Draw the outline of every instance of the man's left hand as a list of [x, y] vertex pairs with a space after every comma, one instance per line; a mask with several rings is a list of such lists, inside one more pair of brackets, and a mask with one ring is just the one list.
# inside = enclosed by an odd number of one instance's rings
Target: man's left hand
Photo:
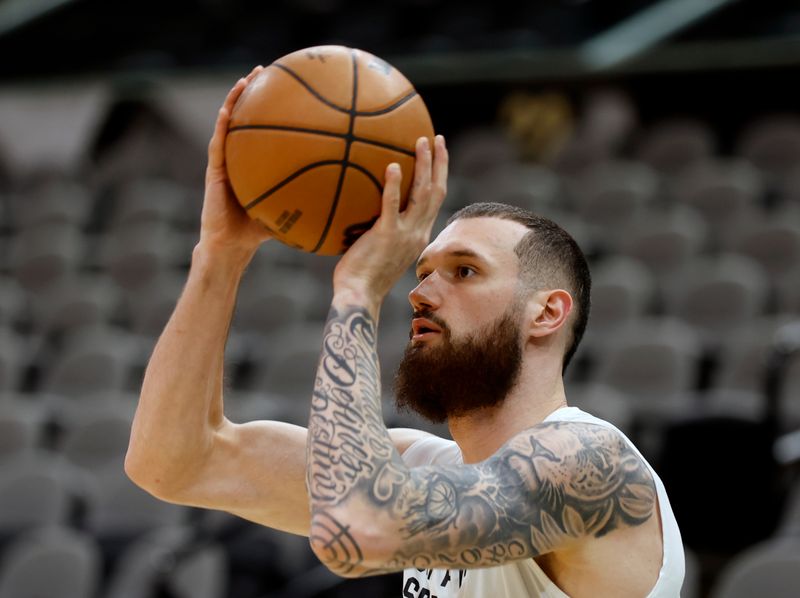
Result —
[[354, 243], [337, 264], [334, 274], [334, 296], [342, 296], [346, 294], [375, 311], [396, 282], [419, 255], [428, 243], [434, 222], [446, 194], [448, 166], [448, 154], [443, 136], [439, 135], [435, 137], [433, 152], [427, 138], [419, 138], [416, 145], [416, 159], [414, 177], [406, 208], [401, 211], [401, 185], [402, 175], [399, 165], [395, 163], [389, 165], [386, 170], [381, 213], [375, 224]]

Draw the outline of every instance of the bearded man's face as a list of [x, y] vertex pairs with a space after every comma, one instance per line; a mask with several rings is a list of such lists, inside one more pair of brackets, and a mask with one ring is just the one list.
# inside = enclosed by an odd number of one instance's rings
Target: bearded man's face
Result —
[[448, 418], [500, 405], [516, 383], [521, 369], [523, 345], [520, 329], [523, 310], [520, 302], [516, 301], [494, 321], [463, 338], [453, 338], [447, 324], [428, 311], [415, 312], [414, 317], [426, 318], [441, 328], [441, 336], [433, 343], [410, 343], [407, 347], [394, 381], [395, 400], [398, 409], [411, 409], [433, 423], [442, 423]]

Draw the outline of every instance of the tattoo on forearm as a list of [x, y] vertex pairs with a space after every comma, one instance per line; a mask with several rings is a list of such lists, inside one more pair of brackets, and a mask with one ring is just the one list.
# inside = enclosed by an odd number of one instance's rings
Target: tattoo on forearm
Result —
[[[381, 572], [411, 567], [468, 568], [497, 565], [550, 552], [583, 537], [601, 537], [617, 529], [640, 525], [652, 518], [657, 502], [653, 478], [643, 461], [619, 434], [602, 426], [563, 422], [543, 423], [514, 437], [490, 459], [475, 465], [431, 466], [408, 469], [394, 448], [381, 416], [379, 367], [375, 349], [375, 323], [365, 309], [352, 309], [342, 315], [332, 309], [326, 329], [312, 402], [309, 426], [307, 483], [312, 504], [311, 544], [330, 568], [344, 575]], [[399, 547], [387, 562], [365, 564], [364, 552], [349, 529], [356, 520], [340, 521], [332, 509], [358, 496], [359, 517], [387, 516], [397, 527], [389, 533]]]
[[322, 503], [338, 504], [357, 483], [365, 481], [379, 485], [382, 495], [392, 492], [393, 474], [377, 468], [391, 457], [392, 445], [382, 419], [380, 404], [380, 387], [378, 363], [375, 348], [375, 325], [366, 310], [356, 310], [340, 316], [334, 308], [329, 318], [324, 337], [322, 353], [313, 394], [309, 424], [308, 462], [309, 466], [307, 483], [312, 500]]

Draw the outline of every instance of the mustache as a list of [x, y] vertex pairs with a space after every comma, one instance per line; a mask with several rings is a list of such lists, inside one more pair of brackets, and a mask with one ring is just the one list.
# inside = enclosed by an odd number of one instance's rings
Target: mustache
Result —
[[[414, 311], [411, 318], [424, 318], [430, 321], [440, 327], [443, 333], [449, 335], [450, 331], [448, 326], [442, 319], [437, 316], [432, 312], [427, 310], [422, 310], [418, 311]], [[410, 339], [413, 335], [413, 329], [409, 334]]]

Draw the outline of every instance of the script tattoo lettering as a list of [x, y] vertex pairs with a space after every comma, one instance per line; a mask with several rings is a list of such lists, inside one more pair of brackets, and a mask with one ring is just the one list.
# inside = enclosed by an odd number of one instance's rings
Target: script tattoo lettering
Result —
[[[582, 423], [546, 422], [517, 434], [489, 459], [477, 464], [408, 468], [396, 452], [382, 420], [375, 323], [366, 310], [353, 307], [345, 313], [330, 310], [311, 406], [307, 452], [308, 468], [307, 482], [312, 507], [312, 547], [329, 568], [343, 575], [367, 575], [413, 567], [420, 569], [443, 568], [458, 570], [495, 565], [541, 555], [587, 537], [601, 537], [617, 529], [640, 525], [652, 518], [658, 501], [651, 473], [623, 436], [606, 427]], [[392, 522], [386, 534], [392, 548], [378, 563], [369, 559], [352, 529], [366, 518]]]

